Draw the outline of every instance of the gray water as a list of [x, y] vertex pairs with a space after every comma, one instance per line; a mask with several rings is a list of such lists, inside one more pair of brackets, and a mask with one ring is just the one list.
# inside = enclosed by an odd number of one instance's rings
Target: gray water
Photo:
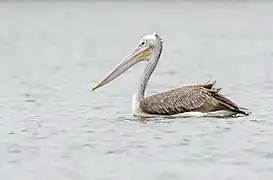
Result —
[[[92, 3], [84, 2], [14, 3], [0, 3], [0, 180], [7, 180], [94, 180], [201, 180], [243, 180], [273, 179], [273, 97], [272, 93], [273, 83], [273, 4], [269, 3], [111, 3]], [[113, 82], [94, 92], [90, 90], [97, 83], [130, 52], [136, 47], [142, 36], [154, 31], [161, 35], [164, 42], [163, 53], [157, 68], [148, 85], [147, 95], [179, 87], [188, 84], [203, 83], [211, 79], [217, 80], [217, 87], [223, 88], [222, 93], [240, 105], [249, 109], [253, 113], [247, 117], [227, 119], [203, 118], [155, 119], [150, 121], [133, 118], [131, 110], [131, 99], [145, 64], [138, 65]]]

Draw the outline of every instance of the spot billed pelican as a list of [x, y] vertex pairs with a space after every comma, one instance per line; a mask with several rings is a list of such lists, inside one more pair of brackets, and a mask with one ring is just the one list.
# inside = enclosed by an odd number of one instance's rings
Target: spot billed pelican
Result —
[[162, 41], [159, 35], [154, 33], [142, 37], [138, 47], [128, 56], [96, 86], [91, 90], [93, 91], [112, 81], [135, 64], [142, 61], [147, 61], [147, 63], [136, 93], [134, 94], [132, 104], [133, 116], [150, 117], [154, 117], [191, 116], [196, 116], [223, 117], [227, 117], [241, 115], [246, 116], [250, 114], [245, 110], [247, 109], [240, 108], [233, 102], [219, 93], [221, 89], [214, 87], [215, 81], [213, 83], [209, 83], [183, 86], [179, 88], [156, 94], [145, 98], [145, 90], [148, 82], [158, 63], [163, 47]]

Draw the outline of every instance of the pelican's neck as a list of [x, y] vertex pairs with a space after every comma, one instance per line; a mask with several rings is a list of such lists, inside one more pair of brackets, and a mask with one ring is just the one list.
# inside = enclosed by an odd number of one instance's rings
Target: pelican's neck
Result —
[[138, 86], [138, 88], [134, 98], [135, 103], [137, 103], [141, 101], [144, 97], [145, 95], [145, 91], [149, 80], [151, 76], [155, 69], [161, 54], [162, 50], [162, 44], [161, 42], [157, 45], [159, 46], [154, 46], [152, 50], [152, 54], [151, 58], [147, 63], [143, 73], [141, 77], [140, 82]]

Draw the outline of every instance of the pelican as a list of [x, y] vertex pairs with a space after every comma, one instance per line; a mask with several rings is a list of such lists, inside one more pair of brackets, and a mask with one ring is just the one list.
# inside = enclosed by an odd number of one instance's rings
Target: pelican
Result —
[[107, 84], [129, 69], [132, 66], [142, 61], [146, 61], [147, 63], [136, 92], [133, 97], [132, 106], [133, 115], [143, 117], [156, 117], [189, 116], [229, 117], [239, 115], [245, 116], [249, 115], [245, 108], [240, 108], [233, 102], [219, 93], [221, 89], [214, 87], [216, 81], [209, 83], [183, 86], [179, 88], [170, 90], [147, 97], [145, 97], [145, 92], [147, 84], [156, 67], [162, 52], [163, 47], [163, 43], [160, 36], [156, 32], [143, 36], [135, 51], [134, 51], [128, 56], [96, 86], [91, 90], [93, 91]]

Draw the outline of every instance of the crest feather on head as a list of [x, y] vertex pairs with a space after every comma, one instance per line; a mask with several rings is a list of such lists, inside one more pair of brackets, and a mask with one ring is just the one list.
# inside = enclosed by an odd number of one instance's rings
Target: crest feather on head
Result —
[[155, 32], [153, 32], [153, 34], [156, 38], [160, 40], [161, 43], [163, 43], [163, 42], [160, 36]]

